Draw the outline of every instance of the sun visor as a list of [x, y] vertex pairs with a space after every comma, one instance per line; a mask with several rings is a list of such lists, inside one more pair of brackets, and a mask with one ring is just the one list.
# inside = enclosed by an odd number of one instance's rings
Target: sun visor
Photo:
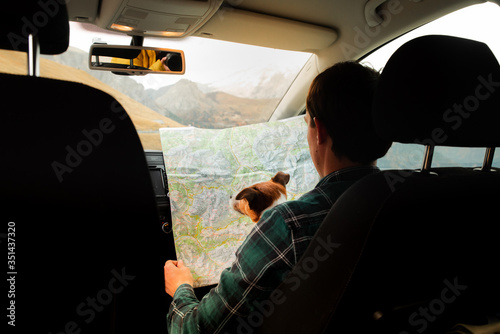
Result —
[[323, 49], [335, 42], [338, 36], [337, 32], [333, 29], [292, 20], [231, 8], [220, 8], [218, 12], [200, 29], [192, 35], [206, 37], [227, 41], [294, 51], [305, 51], [310, 52]]

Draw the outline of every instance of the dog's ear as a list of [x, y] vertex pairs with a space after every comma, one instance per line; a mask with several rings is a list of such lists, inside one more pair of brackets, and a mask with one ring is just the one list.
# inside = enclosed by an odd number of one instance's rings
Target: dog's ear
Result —
[[281, 184], [284, 186], [286, 186], [287, 185], [290, 179], [290, 175], [286, 173], [280, 171], [271, 179], [273, 182]]
[[259, 193], [256, 189], [252, 188], [246, 188], [241, 191], [241, 192], [237, 194], [236, 199], [236, 200], [240, 200], [244, 198], [250, 203], [258, 194]]
[[240, 200], [244, 199], [248, 202], [248, 207], [252, 210], [261, 211], [263, 208], [263, 199], [265, 196], [261, 191], [253, 187], [249, 187], [251, 188], [246, 188], [239, 193], [236, 197], [236, 200]]

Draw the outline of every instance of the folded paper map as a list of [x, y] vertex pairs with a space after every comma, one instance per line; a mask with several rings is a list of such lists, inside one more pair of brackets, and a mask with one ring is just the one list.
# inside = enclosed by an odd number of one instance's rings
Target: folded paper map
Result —
[[250, 219], [233, 210], [229, 204], [230, 196], [235, 195], [243, 188], [258, 182], [267, 181], [279, 171], [287, 172], [291, 177], [287, 186], [288, 200], [294, 200], [314, 187], [320, 179], [310, 157], [307, 141], [307, 126], [302, 115], [287, 120], [216, 130], [190, 127], [160, 129], [162, 147], [167, 175], [172, 214], [173, 230], [177, 259], [182, 259], [192, 271], [195, 281], [195, 288], [218, 283], [220, 273], [234, 262], [236, 251], [255, 224]]

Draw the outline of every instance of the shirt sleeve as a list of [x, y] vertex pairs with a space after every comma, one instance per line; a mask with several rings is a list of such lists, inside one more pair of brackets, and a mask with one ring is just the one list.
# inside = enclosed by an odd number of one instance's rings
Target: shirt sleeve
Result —
[[149, 68], [151, 70], [156, 72], [165, 71], [165, 68], [164, 68], [162, 63], [161, 60], [158, 60], [152, 64]]
[[236, 258], [231, 267], [224, 270], [221, 275], [219, 284], [214, 288], [200, 301], [196, 298], [192, 287], [187, 284], [182, 285], [176, 290], [167, 318], [169, 333], [218, 333], [241, 326], [241, 320], [236, 321], [237, 318], [244, 319], [259, 307], [260, 303], [268, 299], [271, 293], [283, 280], [295, 263], [292, 239], [289, 228], [277, 210], [272, 209], [265, 212], [260, 220], [247, 237], [236, 253]]

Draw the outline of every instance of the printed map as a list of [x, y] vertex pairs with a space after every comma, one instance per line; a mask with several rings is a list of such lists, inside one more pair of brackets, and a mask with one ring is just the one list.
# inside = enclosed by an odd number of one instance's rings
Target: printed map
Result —
[[243, 188], [255, 183], [269, 180], [278, 171], [289, 173], [291, 178], [287, 186], [288, 200], [293, 200], [314, 187], [320, 179], [310, 157], [307, 141], [307, 126], [302, 116], [280, 121], [226, 129], [172, 128], [160, 129], [161, 140], [168, 180], [169, 194], [172, 209], [173, 231], [176, 248], [177, 258], [183, 260], [192, 271], [195, 279], [195, 287], [216, 284], [222, 270], [230, 266], [234, 260], [235, 251], [255, 225], [249, 218], [238, 213], [230, 207], [230, 196], [235, 195]]

